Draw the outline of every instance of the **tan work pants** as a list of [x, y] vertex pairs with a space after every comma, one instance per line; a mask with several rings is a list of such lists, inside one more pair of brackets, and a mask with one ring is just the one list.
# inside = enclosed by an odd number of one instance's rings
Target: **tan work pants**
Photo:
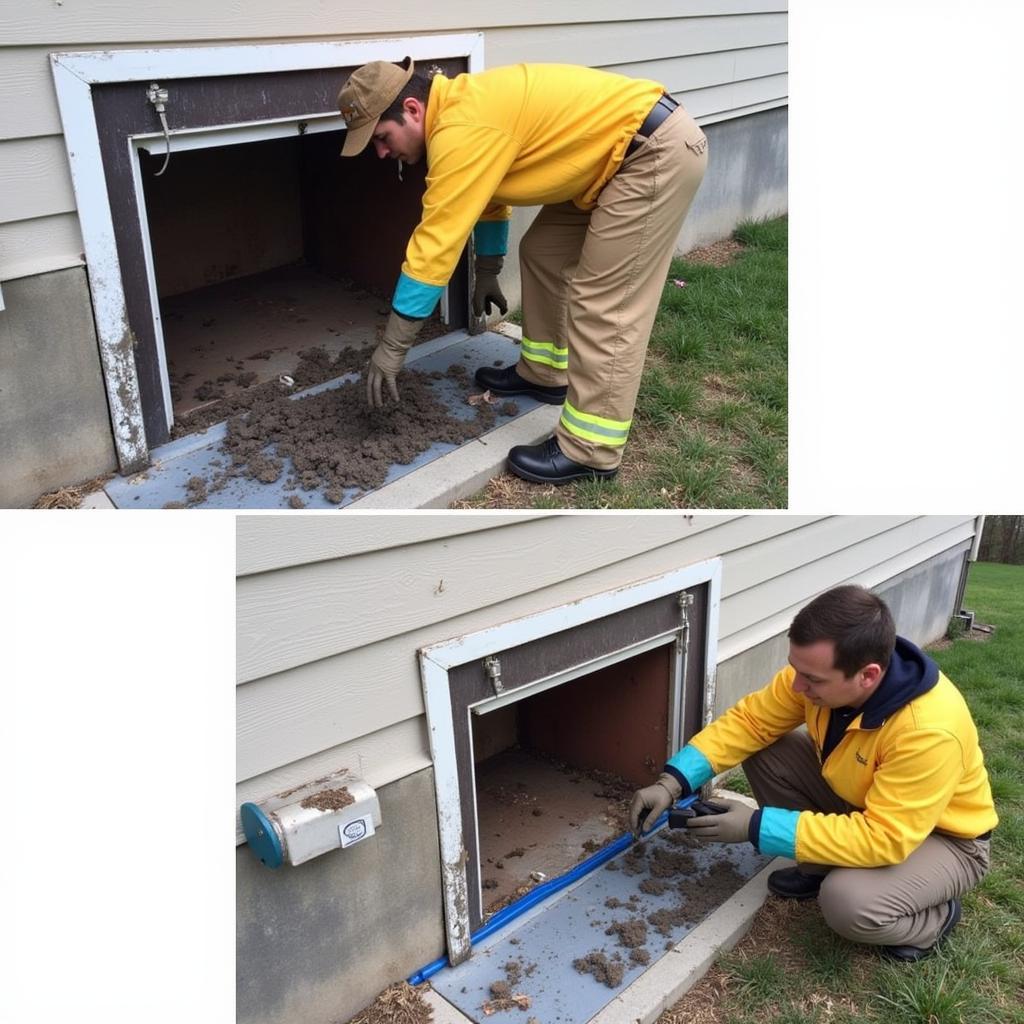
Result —
[[[961, 896], [979, 882], [990, 866], [990, 841], [961, 839], [934, 832], [900, 864], [873, 868], [856, 868], [801, 864], [800, 869], [809, 874], [827, 874], [817, 897], [824, 919], [835, 932], [852, 941], [874, 945], [909, 945], [927, 949], [936, 941], [948, 916], [949, 901]], [[806, 734], [794, 731], [745, 761], [743, 767], [759, 805], [833, 813], [847, 813], [855, 809], [839, 797], [824, 780], [813, 743]]]
[[631, 423], [648, 341], [681, 225], [703, 176], [707, 160], [705, 135], [680, 105], [648, 138], [635, 136], [641, 143], [600, 193], [596, 209], [585, 213], [569, 202], [542, 208], [520, 244], [523, 311], [523, 344], [517, 373], [534, 384], [569, 387], [556, 433], [560, 448], [569, 458], [600, 470], [618, 467]]

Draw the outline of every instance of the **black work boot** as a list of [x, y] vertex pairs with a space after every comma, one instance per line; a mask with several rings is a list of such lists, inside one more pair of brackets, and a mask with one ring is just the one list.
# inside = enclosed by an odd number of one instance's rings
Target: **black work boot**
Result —
[[768, 877], [767, 884], [769, 891], [778, 896], [789, 899], [804, 900], [817, 896], [824, 876], [819, 874], [808, 874], [800, 871], [798, 867], [793, 867], [774, 871]]
[[880, 952], [887, 957], [904, 962], [915, 962], [931, 955], [946, 938], [961, 918], [961, 902], [957, 899], [950, 900], [948, 915], [942, 930], [933, 945], [928, 947], [902, 946], [883, 946], [879, 947]]
[[482, 367], [476, 371], [474, 378], [479, 386], [497, 395], [503, 396], [525, 394], [547, 404], [562, 405], [566, 398], [567, 386], [558, 387], [537, 385], [521, 377], [514, 366], [502, 367], [504, 368]]
[[533, 446], [520, 445], [512, 448], [507, 457], [508, 469], [517, 476], [533, 482], [554, 484], [559, 485], [582, 479], [609, 479], [617, 475], [618, 469], [600, 470], [571, 460], [561, 452], [556, 438], [554, 434], [545, 441]]

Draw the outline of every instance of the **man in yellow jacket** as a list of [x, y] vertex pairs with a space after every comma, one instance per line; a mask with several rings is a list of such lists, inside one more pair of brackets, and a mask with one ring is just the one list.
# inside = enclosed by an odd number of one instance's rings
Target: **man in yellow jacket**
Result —
[[353, 71], [337, 99], [348, 128], [341, 155], [354, 157], [372, 142], [378, 156], [411, 164], [426, 158], [427, 169], [422, 218], [409, 241], [383, 338], [367, 371], [368, 401], [374, 408], [399, 399], [396, 377], [424, 319], [432, 313], [471, 233], [476, 251], [473, 302], [475, 315], [508, 308], [498, 281], [506, 251], [510, 206], [543, 206], [520, 246], [523, 298], [523, 338], [518, 365], [499, 369], [484, 366], [476, 374], [477, 383], [498, 396], [526, 394], [563, 408], [555, 433], [540, 445], [514, 447], [509, 454], [509, 468], [524, 479], [561, 485], [572, 480], [615, 476], [630, 429], [647, 343], [679, 231], [707, 164], [706, 139], [699, 127], [659, 83], [567, 65], [516, 65], [473, 74], [422, 78], [408, 58], [400, 64], [373, 62]]
[[742, 762], [760, 809], [728, 801], [725, 813], [688, 819], [687, 826], [699, 839], [722, 842], [750, 841], [760, 852], [794, 858], [798, 866], [771, 873], [767, 887], [779, 897], [798, 899], [817, 897], [825, 919], [836, 932], [853, 941], [874, 945], [896, 960], [915, 961], [929, 954], [960, 920], [960, 897], [980, 880], [989, 868], [991, 831], [998, 821], [974, 722], [961, 694], [930, 658], [897, 633], [885, 602], [861, 587], [843, 586], [822, 594], [797, 614], [789, 631], [789, 663], [765, 688], [750, 694], [698, 734], [668, 761], [658, 782], [635, 793], [630, 813], [635, 834], [681, 797], [695, 791], [715, 775]]

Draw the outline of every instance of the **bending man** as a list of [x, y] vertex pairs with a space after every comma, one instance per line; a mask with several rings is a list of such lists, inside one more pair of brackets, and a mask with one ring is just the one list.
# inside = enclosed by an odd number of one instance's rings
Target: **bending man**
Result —
[[893, 958], [910, 962], [928, 955], [956, 924], [961, 914], [960, 897], [983, 877], [989, 867], [991, 831], [998, 821], [974, 722], [962, 695], [929, 657], [897, 634], [885, 602], [858, 586], [843, 586], [822, 594], [797, 614], [789, 631], [789, 663], [765, 688], [750, 694], [696, 736], [668, 762], [657, 783], [636, 792], [630, 809], [635, 833], [674, 802], [741, 761], [760, 808], [756, 811], [732, 801], [724, 814], [690, 819], [686, 825], [700, 839], [723, 842], [750, 841], [763, 853], [794, 858], [798, 866], [773, 872], [767, 881], [770, 892], [787, 899], [817, 898], [826, 922], [845, 939], [876, 946]]
[[476, 251], [473, 303], [475, 315], [508, 308], [498, 282], [507, 246], [510, 206], [543, 206], [520, 246], [523, 299], [523, 341], [517, 366], [477, 370], [477, 384], [500, 396], [525, 394], [563, 409], [554, 435], [539, 445], [513, 447], [507, 460], [511, 471], [529, 480], [559, 484], [577, 479], [615, 476], [629, 432], [648, 339], [681, 225], [704, 173], [707, 158], [705, 134], [660, 84], [582, 67], [521, 64], [453, 78], [419, 76], [408, 57], [401, 65], [375, 61], [354, 71], [339, 93], [338, 102], [348, 128], [341, 155], [354, 157], [372, 141], [378, 156], [413, 164], [426, 157], [427, 171], [422, 217], [409, 242], [384, 335], [368, 370], [368, 400], [375, 407], [399, 398], [395, 379], [424, 319], [431, 314], [472, 232]]

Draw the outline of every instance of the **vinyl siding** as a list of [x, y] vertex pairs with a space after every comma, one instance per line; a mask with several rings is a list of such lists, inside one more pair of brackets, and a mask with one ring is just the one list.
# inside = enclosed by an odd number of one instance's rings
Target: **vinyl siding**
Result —
[[720, 663], [783, 631], [796, 610], [819, 591], [848, 580], [874, 586], [974, 536], [974, 517], [685, 516], [552, 515], [525, 516], [446, 513], [442, 518], [407, 515], [360, 517], [253, 517], [239, 520], [237, 600], [237, 774], [239, 803], [302, 782], [344, 763], [378, 787], [430, 764], [417, 652], [421, 647], [712, 557], [724, 559], [719, 644]]
[[627, 5], [607, 0], [569, 0], [557, 5], [538, 0], [513, 5], [459, 0], [412, 8], [400, 0], [325, 8], [302, 0], [279, 3], [256, 0], [243, 11], [194, 0], [137, 5], [121, 0], [99, 0], [88, 5], [11, 5], [0, 25], [0, 196], [10, 197], [0, 208], [0, 281], [81, 263], [77, 216], [48, 56], [52, 52], [371, 38], [444, 32], [483, 31], [485, 66], [544, 61], [577, 63], [661, 81], [703, 124], [787, 104], [786, 47], [787, 3], [770, 0], [657, 0], [644, 4], [641, 18]]

